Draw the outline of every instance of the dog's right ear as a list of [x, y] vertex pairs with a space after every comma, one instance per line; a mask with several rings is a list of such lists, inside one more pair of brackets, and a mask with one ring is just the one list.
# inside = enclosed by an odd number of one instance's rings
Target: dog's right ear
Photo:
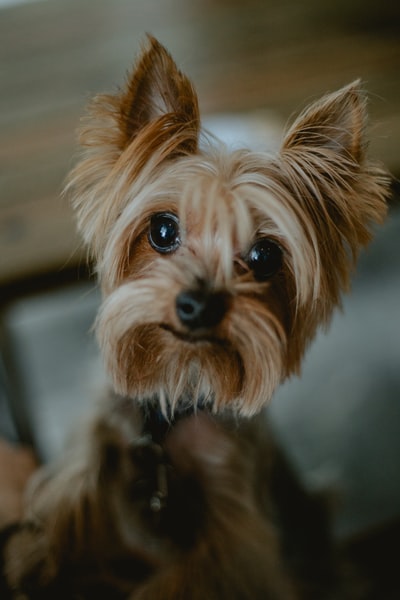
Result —
[[163, 161], [196, 152], [198, 145], [200, 122], [197, 96], [188, 78], [180, 72], [169, 53], [155, 38], [148, 36], [147, 44], [143, 50], [125, 86], [119, 93], [98, 95], [92, 101], [80, 132], [80, 143], [84, 150], [81, 160], [69, 175], [65, 192], [70, 198], [77, 215], [78, 227], [93, 256], [98, 259], [106, 242], [110, 228], [124, 208], [127, 195], [120, 192], [123, 187], [127, 188], [151, 159], [152, 168], [157, 168]]
[[126, 89], [120, 97], [119, 114], [120, 144], [123, 148], [128, 145], [144, 127], [165, 117], [180, 130], [187, 128], [194, 132], [195, 136], [188, 136], [186, 151], [195, 151], [197, 146], [197, 139], [200, 126], [200, 122], [197, 95], [190, 81], [177, 67], [169, 52], [152, 36], [148, 36], [148, 45], [143, 51], [129, 78]]
[[116, 94], [98, 94], [89, 105], [88, 115], [81, 131], [80, 141], [82, 146], [94, 149], [97, 145], [103, 153], [108, 147], [116, 159], [141, 133], [152, 139], [152, 151], [168, 139], [174, 138], [176, 142], [174, 154], [196, 152], [200, 127], [200, 120], [197, 95], [190, 81], [177, 67], [169, 52], [152, 36], [148, 36], [147, 42], [127, 79], [125, 86]]

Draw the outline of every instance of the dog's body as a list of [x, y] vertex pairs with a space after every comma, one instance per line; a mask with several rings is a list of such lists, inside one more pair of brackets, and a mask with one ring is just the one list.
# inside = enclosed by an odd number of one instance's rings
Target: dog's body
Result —
[[[239, 425], [229, 418], [214, 418], [204, 412], [179, 419], [171, 426], [150, 420], [126, 398], [110, 396], [67, 453], [56, 463], [41, 473], [34, 483], [24, 521], [13, 529], [3, 548], [7, 586], [3, 599], [30, 600], [88, 600], [104, 598], [108, 600], [202, 600], [206, 599], [275, 600], [338, 598], [359, 598], [347, 595], [329, 534], [328, 516], [324, 502], [304, 492], [273, 440], [265, 418], [253, 418]], [[151, 429], [160, 443], [156, 443], [148, 436]]]
[[[164, 48], [152, 38], [120, 94], [99, 96], [93, 103], [81, 138], [86, 152], [70, 178], [67, 191], [77, 212], [79, 227], [95, 261], [104, 297], [96, 325], [100, 345], [116, 394], [96, 420], [84, 448], [66, 460], [62, 468], [38, 486], [27, 513], [32, 524], [7, 544], [8, 579], [12, 588], [34, 589], [30, 598], [47, 597], [66, 580], [76, 581], [69, 597], [95, 597], [90, 576], [97, 572], [96, 584], [109, 585], [115, 596], [135, 599], [291, 598], [292, 591], [280, 564], [279, 550], [260, 499], [263, 482], [268, 483], [268, 435], [258, 435], [259, 420], [253, 417], [268, 401], [279, 382], [299, 370], [303, 354], [319, 326], [327, 324], [345, 289], [359, 249], [371, 239], [371, 226], [385, 217], [388, 180], [383, 170], [366, 158], [364, 137], [365, 103], [357, 82], [315, 103], [298, 118], [284, 138], [280, 151], [273, 156], [242, 149], [231, 153], [216, 141], [200, 143], [200, 121], [196, 93]], [[116, 564], [128, 565], [129, 576], [119, 573]], [[183, 414], [201, 411], [201, 416], [182, 418]], [[161, 431], [169, 422], [173, 428], [167, 436]], [[143, 434], [154, 438], [143, 446]], [[155, 427], [154, 414], [164, 425]], [[153, 416], [146, 425], [146, 413]]]
[[[141, 432], [142, 416], [126, 400], [114, 397], [108, 399], [104, 412], [93, 423], [85, 441], [76, 447], [36, 486], [24, 527], [9, 541], [6, 551], [8, 578], [12, 588], [24, 593], [30, 598], [121, 598], [142, 599], [267, 598], [291, 598], [291, 592], [279, 558], [277, 534], [267, 515], [270, 509], [258, 481], [266, 481], [269, 469], [269, 438], [260, 434], [255, 425], [233, 434], [203, 413], [178, 422], [165, 437], [161, 446], [150, 442]], [[162, 507], [153, 506], [157, 498], [163, 503]], [[249, 439], [250, 430], [259, 443]], [[69, 498], [64, 496], [67, 486]]]

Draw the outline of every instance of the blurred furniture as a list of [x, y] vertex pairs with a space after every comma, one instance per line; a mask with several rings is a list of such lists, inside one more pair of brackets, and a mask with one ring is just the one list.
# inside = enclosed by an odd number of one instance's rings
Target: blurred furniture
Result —
[[82, 254], [68, 203], [60, 198], [63, 179], [73, 162], [75, 131], [87, 100], [95, 92], [112, 89], [122, 82], [146, 31], [153, 33], [168, 47], [181, 67], [196, 83], [203, 113], [268, 110], [281, 123], [310, 100], [361, 76], [369, 90], [373, 140], [371, 150], [396, 173], [400, 173], [400, 111], [400, 5], [390, 0], [356, 0], [327, 3], [316, 0], [283, 0], [276, 2], [269, 0], [169, 0], [165, 3], [154, 0], [72, 0], [15, 2], [4, 0], [0, 5], [0, 286], [45, 272], [56, 272], [81, 262]]

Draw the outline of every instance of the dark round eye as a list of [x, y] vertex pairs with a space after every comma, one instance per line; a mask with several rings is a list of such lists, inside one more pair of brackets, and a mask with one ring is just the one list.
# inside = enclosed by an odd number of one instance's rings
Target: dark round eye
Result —
[[178, 219], [175, 215], [168, 213], [156, 213], [151, 218], [148, 236], [148, 238], [151, 245], [157, 252], [164, 253], [174, 252], [179, 246], [181, 242], [180, 238], [179, 223]]
[[266, 281], [278, 272], [282, 265], [282, 249], [274, 242], [267, 238], [262, 238], [257, 240], [250, 250], [246, 261], [249, 267], [253, 271], [256, 281]]

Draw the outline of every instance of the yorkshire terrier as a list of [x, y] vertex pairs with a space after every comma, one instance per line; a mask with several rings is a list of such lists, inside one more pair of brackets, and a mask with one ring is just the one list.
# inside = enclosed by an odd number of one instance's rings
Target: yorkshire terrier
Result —
[[123, 90], [113, 95], [99, 95], [92, 103], [80, 137], [84, 152], [67, 185], [80, 229], [94, 261], [104, 297], [96, 323], [97, 337], [114, 390], [77, 446], [32, 488], [24, 520], [10, 536], [4, 550], [7, 585], [13, 598], [127, 598], [131, 600], [284, 599], [302, 597], [281, 562], [281, 549], [274, 524], [279, 507], [272, 508], [265, 496], [275, 496], [270, 484], [275, 452], [263, 419], [257, 416], [282, 380], [299, 371], [303, 355], [318, 327], [327, 325], [348, 284], [359, 250], [371, 240], [373, 226], [384, 219], [390, 182], [383, 168], [367, 158], [365, 138], [366, 102], [358, 81], [313, 103], [292, 124], [275, 155], [243, 149], [231, 151], [201, 130], [197, 96], [188, 78], [180, 72], [166, 49], [150, 36]]

